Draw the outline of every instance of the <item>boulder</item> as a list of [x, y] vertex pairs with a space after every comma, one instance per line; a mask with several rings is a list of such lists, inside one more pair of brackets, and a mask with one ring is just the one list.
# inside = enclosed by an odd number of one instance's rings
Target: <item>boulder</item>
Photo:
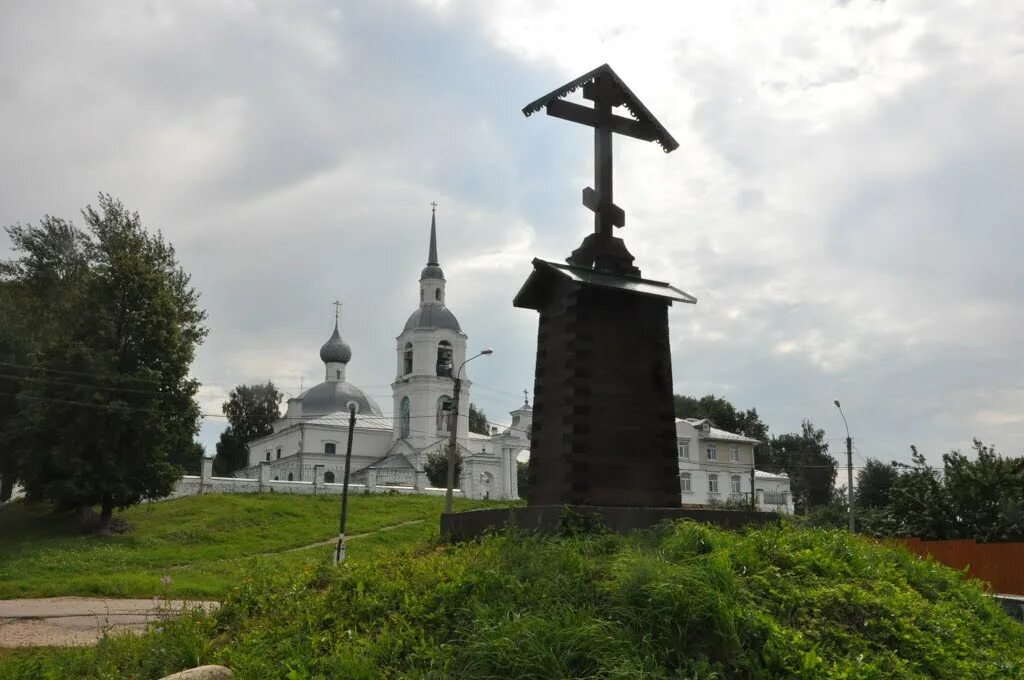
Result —
[[167, 676], [160, 680], [229, 680], [234, 677], [232, 671], [225, 667], [217, 665], [204, 665]]

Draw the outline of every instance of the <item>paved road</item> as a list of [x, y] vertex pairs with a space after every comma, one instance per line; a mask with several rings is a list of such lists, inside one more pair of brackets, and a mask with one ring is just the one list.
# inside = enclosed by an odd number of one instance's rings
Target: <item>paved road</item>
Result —
[[93, 644], [107, 632], [143, 631], [147, 624], [171, 613], [179, 611], [185, 606], [212, 609], [219, 605], [215, 602], [158, 601], [151, 599], [116, 599], [81, 597], [45, 598], [0, 600], [0, 647], [45, 646], [72, 646]]

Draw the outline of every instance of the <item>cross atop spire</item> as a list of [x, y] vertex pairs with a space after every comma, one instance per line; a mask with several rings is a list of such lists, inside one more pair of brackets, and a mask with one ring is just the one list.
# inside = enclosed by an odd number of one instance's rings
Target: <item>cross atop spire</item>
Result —
[[437, 202], [431, 202], [432, 212], [429, 251], [427, 265], [439, 265], [437, 252], [436, 233], [436, 212]]
[[332, 304], [335, 308], [335, 315], [336, 327], [340, 319], [340, 311], [342, 304], [339, 300], [335, 300]]
[[528, 406], [529, 405], [528, 394], [528, 390], [524, 388], [523, 392], [524, 396], [524, 406]]

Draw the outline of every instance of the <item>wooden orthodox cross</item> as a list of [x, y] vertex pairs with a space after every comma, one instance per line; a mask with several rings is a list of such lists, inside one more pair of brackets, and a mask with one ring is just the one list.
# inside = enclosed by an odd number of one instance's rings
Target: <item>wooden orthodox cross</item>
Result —
[[340, 311], [342, 304], [339, 299], [331, 304], [335, 307], [335, 311], [336, 323], [340, 317]]
[[[548, 115], [594, 127], [595, 186], [583, 189], [583, 205], [594, 212], [594, 233], [586, 237], [580, 247], [566, 260], [572, 265], [607, 270], [615, 273], [639, 276], [639, 270], [632, 265], [633, 258], [622, 240], [613, 236], [613, 227], [624, 227], [625, 212], [613, 202], [612, 133], [618, 133], [646, 141], [657, 141], [667, 153], [679, 145], [606, 63], [526, 106], [522, 112], [528, 116], [544, 107]], [[593, 108], [563, 100], [565, 96], [581, 87], [584, 98], [593, 102]], [[621, 105], [630, 111], [634, 118], [617, 115], [612, 111]]]

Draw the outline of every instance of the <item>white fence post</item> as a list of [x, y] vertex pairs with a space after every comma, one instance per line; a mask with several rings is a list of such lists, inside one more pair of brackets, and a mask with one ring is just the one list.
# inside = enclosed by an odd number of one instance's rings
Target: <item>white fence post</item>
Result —
[[200, 486], [199, 493], [203, 494], [205, 489], [210, 485], [212, 477], [213, 458], [204, 456], [201, 460], [200, 479]]
[[258, 472], [259, 486], [259, 492], [261, 493], [270, 486], [270, 462], [266, 461], [262, 461], [259, 466]]
[[323, 481], [323, 477], [325, 465], [321, 464], [317, 464], [313, 466], [313, 492], [316, 496], [320, 491]]
[[373, 493], [376, 491], [377, 481], [377, 470], [373, 468], [368, 468], [366, 472], [366, 485], [365, 487], [368, 493]]

